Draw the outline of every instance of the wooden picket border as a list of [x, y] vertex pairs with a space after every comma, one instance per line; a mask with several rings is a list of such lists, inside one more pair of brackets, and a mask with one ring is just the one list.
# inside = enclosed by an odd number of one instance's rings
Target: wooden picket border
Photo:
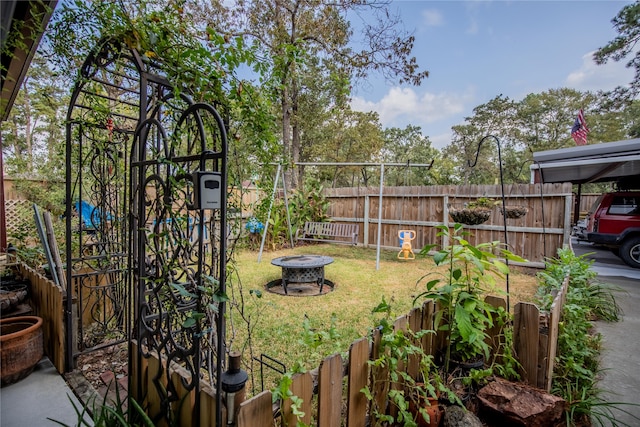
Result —
[[[377, 358], [380, 341], [380, 332], [376, 329], [371, 338], [360, 338], [351, 344], [346, 362], [338, 353], [325, 357], [316, 370], [293, 376], [291, 390], [294, 395], [302, 399], [302, 405], [299, 409], [306, 415], [300, 420], [308, 425], [314, 419], [319, 427], [339, 427], [345, 424], [350, 427], [364, 427], [368, 424], [370, 404], [360, 389], [370, 387], [378, 408], [384, 408], [393, 415], [394, 409], [388, 402], [388, 391], [383, 388], [372, 387], [374, 380], [384, 379], [388, 372], [384, 370], [377, 370], [374, 375], [368, 361]], [[550, 313], [542, 313], [534, 304], [518, 303], [514, 308], [514, 344], [516, 348], [516, 357], [524, 370], [523, 381], [542, 389], [550, 390], [557, 344], [558, 325], [565, 300], [569, 277], [555, 297]], [[292, 410], [292, 402], [288, 400], [275, 407], [272, 402], [272, 393], [266, 390], [240, 403], [237, 416], [237, 427], [273, 427], [275, 418], [277, 425], [296, 425], [296, 418]], [[393, 324], [396, 329], [410, 329], [414, 331], [433, 329], [433, 321], [436, 308], [432, 301], [426, 301], [423, 306], [412, 309], [410, 313], [397, 319]], [[151, 413], [158, 410], [160, 398], [154, 391], [152, 372], [158, 372], [158, 359], [151, 357], [141, 360], [144, 395], [141, 401]], [[183, 389], [180, 377], [185, 374], [181, 368], [171, 368], [171, 379], [178, 389], [184, 402], [179, 413], [182, 426], [194, 425], [195, 392]], [[199, 419], [200, 425], [215, 425], [215, 393], [207, 383], [200, 382]], [[444, 341], [439, 337], [427, 334], [420, 343], [427, 354], [435, 354]], [[497, 327], [487, 331], [495, 352], [502, 341], [502, 330]], [[490, 296], [487, 300], [491, 305], [506, 307], [506, 302], [503, 298]], [[405, 368], [414, 378], [417, 374], [417, 364], [412, 361]], [[137, 378], [137, 362], [130, 367], [131, 378]], [[166, 381], [166, 369], [162, 380]], [[130, 392], [135, 390], [134, 383]]]
[[65, 292], [52, 281], [25, 264], [20, 262], [18, 265], [19, 274], [24, 278], [29, 280], [31, 285], [30, 292], [31, 305], [35, 315], [43, 318], [43, 329], [44, 351], [60, 374], [64, 372], [65, 356], [65, 336], [64, 313], [64, 306], [66, 298]]
[[[345, 419], [349, 427], [365, 427], [369, 415], [369, 403], [360, 389], [369, 386], [378, 408], [385, 408], [393, 414], [393, 408], [388, 406], [388, 391], [370, 386], [374, 381], [368, 361], [377, 358], [380, 341], [379, 331], [375, 330], [371, 338], [360, 338], [351, 344], [346, 362], [338, 353], [326, 357], [316, 370], [294, 376], [291, 391], [303, 400], [301, 410], [306, 414], [302, 421], [308, 424], [314, 419], [320, 427], [339, 427]], [[566, 277], [554, 300], [548, 313], [543, 313], [532, 303], [518, 303], [514, 308], [514, 344], [516, 356], [524, 371], [523, 381], [542, 389], [551, 391], [554, 362], [557, 350], [558, 329], [570, 279]], [[35, 314], [43, 318], [44, 351], [60, 373], [64, 371], [65, 358], [64, 291], [53, 282], [33, 269], [21, 263], [18, 267], [20, 274], [31, 282], [31, 301]], [[199, 417], [199, 425], [215, 425], [216, 404], [215, 391], [205, 382], [201, 381], [199, 394], [184, 387], [188, 373], [180, 366], [172, 366], [168, 371], [165, 366], [160, 382], [166, 382], [170, 377], [180, 398], [173, 408], [182, 426], [194, 425]], [[291, 407], [291, 401], [286, 401], [274, 409], [270, 391], [266, 391], [238, 404], [237, 427], [273, 427], [274, 417], [280, 417], [285, 425], [295, 425], [296, 420]], [[156, 357], [138, 359], [133, 342], [133, 360], [129, 370], [131, 381], [129, 392], [152, 414], [160, 410], [161, 396], [155, 391], [154, 376], [159, 370], [160, 360]], [[436, 307], [431, 301], [426, 301], [423, 306], [412, 309], [410, 313], [397, 319], [394, 323], [395, 329], [432, 330]], [[442, 335], [426, 334], [421, 344], [427, 354], [435, 354], [443, 345]], [[497, 327], [487, 331], [494, 350], [500, 345], [502, 331]], [[507, 306], [504, 298], [489, 296], [486, 300], [494, 306]], [[405, 370], [415, 377], [417, 373], [417, 365], [410, 361]], [[141, 395], [137, 395], [138, 385], [135, 380], [142, 377]], [[388, 372], [378, 370], [375, 375], [384, 377]], [[197, 406], [199, 410], [198, 418], [193, 415]]]

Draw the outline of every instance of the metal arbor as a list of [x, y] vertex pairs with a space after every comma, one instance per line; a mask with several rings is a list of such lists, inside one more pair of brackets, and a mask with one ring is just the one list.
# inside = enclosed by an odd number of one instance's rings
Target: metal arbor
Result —
[[[80, 353], [131, 339], [138, 345], [130, 345], [130, 358], [139, 365], [143, 358], [153, 356], [161, 360], [154, 372], [149, 373], [161, 404], [150, 414], [156, 422], [170, 419], [171, 405], [177, 398], [173, 384], [166, 381], [168, 369], [174, 364], [184, 367], [192, 377], [183, 385], [186, 389], [198, 391], [202, 368], [206, 368], [217, 390], [224, 360], [224, 300], [216, 296], [225, 294], [226, 178], [227, 128], [219, 112], [212, 105], [193, 103], [184, 93], [179, 95], [163, 72], [161, 63], [152, 62], [115, 40], [103, 40], [85, 61], [69, 107], [67, 126], [67, 236], [66, 240], [67, 280], [75, 298], [67, 298], [67, 325], [72, 325], [77, 317], [77, 346], [73, 327], [67, 327], [67, 369], [72, 369], [74, 360]], [[205, 205], [201, 196], [212, 192], [218, 197], [214, 205]], [[131, 379], [139, 390], [129, 390], [139, 397], [143, 394], [142, 377]], [[97, 345], [89, 340], [89, 330], [92, 336], [113, 338]], [[204, 183], [204, 190], [199, 192], [199, 182]], [[208, 185], [215, 181], [216, 190]], [[133, 368], [140, 377], [142, 370]]]

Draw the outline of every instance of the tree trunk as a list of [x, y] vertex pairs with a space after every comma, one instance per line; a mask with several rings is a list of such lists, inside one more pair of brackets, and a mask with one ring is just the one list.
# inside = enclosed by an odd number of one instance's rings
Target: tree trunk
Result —
[[33, 126], [32, 122], [31, 109], [29, 93], [27, 89], [27, 83], [28, 79], [25, 79], [23, 86], [24, 93], [25, 115], [25, 140], [27, 155], [27, 172], [33, 172], [33, 158], [32, 135]]
[[[300, 162], [301, 145], [300, 136], [300, 130], [298, 116], [298, 90], [297, 85], [294, 81], [292, 89], [292, 98], [291, 105], [293, 113], [292, 116], [292, 144], [291, 148], [292, 152], [292, 161], [294, 166]], [[302, 178], [299, 174], [301, 172], [292, 174], [292, 182], [290, 188], [293, 189], [298, 188]]]
[[[287, 87], [283, 85], [283, 88], [281, 94], [282, 126], [283, 159], [281, 160], [287, 165], [292, 158], [291, 151], [292, 151], [291, 142], [291, 121], [290, 106]], [[285, 183], [287, 190], [292, 189], [292, 177], [290, 168], [285, 168]]]

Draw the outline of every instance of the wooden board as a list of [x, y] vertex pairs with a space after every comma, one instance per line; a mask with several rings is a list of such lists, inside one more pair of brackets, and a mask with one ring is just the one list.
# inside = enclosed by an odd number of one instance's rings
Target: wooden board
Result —
[[525, 372], [523, 380], [527, 382], [531, 385], [536, 386], [538, 375], [537, 371], [539, 366], [538, 357], [539, 331], [539, 319], [540, 313], [538, 307], [530, 303], [518, 303], [514, 309], [514, 346], [520, 362]]
[[342, 394], [343, 362], [340, 354], [335, 354], [324, 359], [319, 368], [318, 401], [318, 427], [341, 427], [341, 422]]
[[365, 427], [366, 418], [368, 407], [368, 401], [365, 396], [360, 390], [368, 385], [369, 371], [368, 361], [370, 356], [370, 350], [369, 341], [366, 337], [353, 342], [350, 348], [349, 355], [348, 383], [347, 412], [347, 427]]
[[[486, 330], [488, 337], [487, 342], [492, 349], [491, 363], [493, 362], [494, 356], [501, 353], [500, 349], [504, 342], [503, 337], [503, 327], [497, 324], [497, 315], [494, 315], [492, 320], [494, 326]], [[484, 301], [496, 309], [501, 307], [506, 310], [506, 299], [501, 297], [493, 296], [487, 296]]]
[[[306, 414], [299, 420], [308, 425], [311, 423], [313, 391], [313, 379], [311, 373], [307, 372], [302, 374], [296, 374], [292, 379], [292, 384], [290, 388], [293, 395], [303, 400], [301, 409]], [[292, 402], [291, 399], [287, 399], [283, 404], [282, 411], [282, 416], [285, 423], [284, 425], [292, 426], [296, 426], [298, 421], [296, 417], [292, 412], [291, 407]]]
[[266, 390], [241, 404], [238, 412], [237, 427], [274, 427], [274, 420], [272, 408], [272, 395], [270, 391]]
[[[422, 331], [422, 309], [418, 308], [413, 308], [410, 312], [408, 316], [408, 326], [409, 330], [415, 333]], [[418, 355], [410, 355], [408, 364], [407, 368], [407, 372], [413, 379], [417, 379], [419, 371], [420, 365], [420, 359]], [[415, 342], [413, 345], [420, 346], [420, 342]]]
[[[382, 367], [378, 366], [371, 369], [370, 376], [370, 382], [373, 395], [372, 407], [381, 412], [385, 412], [386, 410], [388, 398], [389, 376], [389, 371], [387, 366]], [[375, 329], [373, 335], [372, 359], [374, 360], [380, 357], [380, 352], [381, 332], [377, 329]]]

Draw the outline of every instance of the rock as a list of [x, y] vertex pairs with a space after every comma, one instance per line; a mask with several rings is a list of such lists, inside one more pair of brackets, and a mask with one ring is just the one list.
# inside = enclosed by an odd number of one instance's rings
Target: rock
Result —
[[554, 425], [560, 420], [564, 412], [566, 403], [562, 398], [550, 394], [542, 390], [520, 383], [514, 383], [499, 379], [490, 383], [479, 391], [477, 396], [481, 404], [482, 411], [499, 423], [520, 425], [528, 427], [542, 427]]
[[482, 423], [475, 414], [461, 407], [457, 406], [447, 406], [444, 411], [443, 424], [444, 427], [483, 427]]

